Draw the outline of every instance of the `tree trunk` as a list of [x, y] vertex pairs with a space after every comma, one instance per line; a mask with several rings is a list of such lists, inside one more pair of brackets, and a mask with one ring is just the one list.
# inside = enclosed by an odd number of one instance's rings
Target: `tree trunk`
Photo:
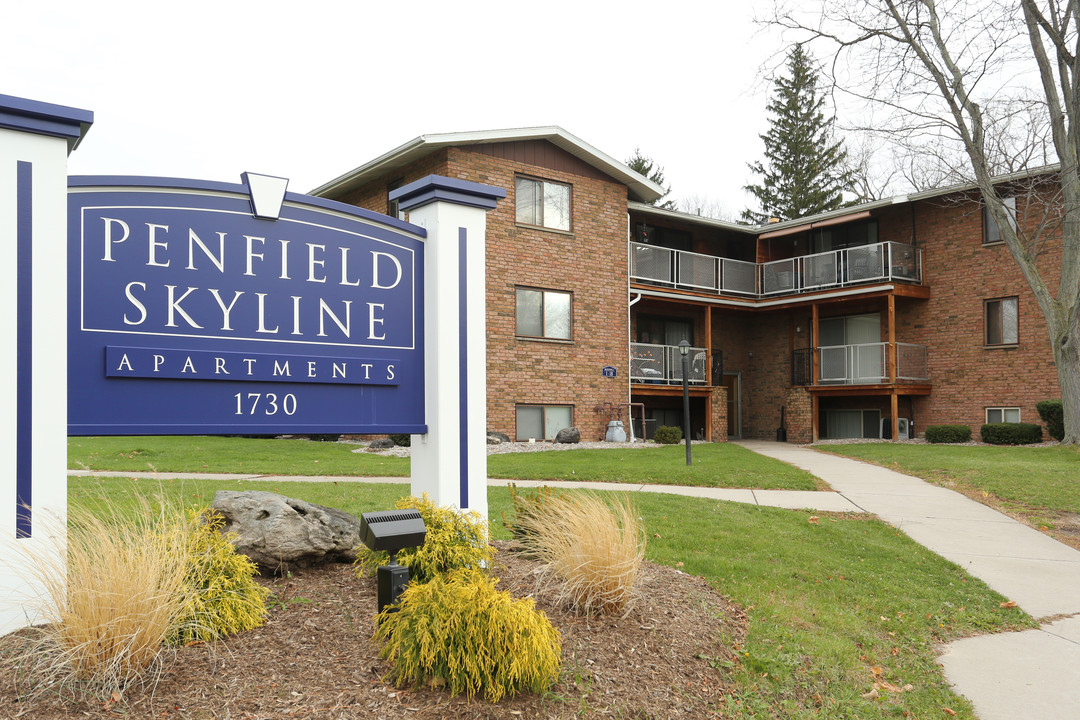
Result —
[[1062, 328], [1056, 327], [1060, 324], [1050, 319], [1050, 333], [1060, 387], [1063, 408], [1064, 434], [1063, 442], [1076, 445], [1080, 444], [1080, 328], [1075, 319], [1067, 326]]

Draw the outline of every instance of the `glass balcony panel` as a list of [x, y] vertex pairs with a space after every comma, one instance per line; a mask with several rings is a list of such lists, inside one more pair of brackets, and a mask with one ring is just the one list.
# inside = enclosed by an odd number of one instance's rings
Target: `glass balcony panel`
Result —
[[721, 259], [722, 272], [722, 290], [736, 293], [757, 294], [756, 278], [757, 274], [757, 267], [756, 263], [728, 259]]
[[884, 278], [883, 263], [883, 248], [881, 244], [846, 249], [848, 264], [848, 282], [856, 282]]
[[803, 257], [803, 285], [805, 289], [833, 286], [838, 284], [838, 255], [834, 252], [829, 252]]
[[633, 243], [631, 251], [631, 276], [636, 279], [666, 283], [673, 283], [673, 256], [676, 251], [659, 247]]
[[678, 252], [678, 284], [691, 287], [715, 291], [719, 288], [718, 277], [718, 258], [701, 254], [685, 252]]
[[796, 287], [795, 259], [791, 258], [762, 264], [762, 294], [771, 294], [794, 291]]

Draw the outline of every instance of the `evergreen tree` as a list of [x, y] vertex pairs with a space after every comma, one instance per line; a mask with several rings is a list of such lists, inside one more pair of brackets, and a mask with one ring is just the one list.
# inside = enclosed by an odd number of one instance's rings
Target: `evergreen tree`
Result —
[[647, 203], [668, 210], [676, 210], [676, 203], [672, 200], [664, 200], [670, 193], [670, 186], [665, 185], [665, 180], [663, 168], [655, 164], [651, 158], [642, 155], [639, 148], [635, 148], [634, 155], [624, 163], [632, 170], [664, 188], [664, 193], [659, 199]]
[[761, 204], [761, 212], [748, 209], [741, 214], [741, 221], [759, 224], [775, 217], [787, 220], [836, 209], [843, 205], [842, 193], [852, 186], [851, 172], [845, 167], [846, 153], [841, 142], [832, 142], [833, 119], [826, 120], [822, 111], [824, 97], [817, 94], [818, 76], [802, 46], [795, 45], [788, 56], [787, 67], [788, 77], [778, 77], [774, 82], [774, 96], [767, 108], [771, 116], [769, 132], [759, 137], [764, 141], [767, 166], [759, 162], [749, 164], [750, 171], [761, 177], [761, 183], [744, 186]]

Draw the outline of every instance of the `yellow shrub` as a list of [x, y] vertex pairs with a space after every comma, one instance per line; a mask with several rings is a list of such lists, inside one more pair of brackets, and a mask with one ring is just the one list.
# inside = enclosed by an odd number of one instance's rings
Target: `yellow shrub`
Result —
[[[411, 572], [411, 582], [424, 582], [439, 574], [460, 568], [479, 568], [487, 566], [494, 558], [494, 550], [488, 542], [486, 522], [482, 516], [475, 512], [462, 513], [452, 508], [433, 504], [425, 492], [420, 498], [410, 497], [400, 499], [396, 504], [397, 509], [414, 509], [420, 512], [426, 527], [425, 545], [400, 551], [397, 556], [398, 562], [409, 567]], [[390, 560], [386, 552], [373, 552], [363, 547], [358, 550], [357, 562], [362, 577], [364, 569], [386, 564]]]
[[644, 527], [640, 518], [627, 497], [610, 504], [593, 495], [552, 494], [544, 499], [544, 513], [526, 513], [516, 518], [522, 541], [544, 564], [545, 577], [555, 585], [563, 601], [587, 614], [607, 614], [629, 610], [634, 600], [634, 588], [646, 546]]
[[445, 682], [453, 696], [463, 692], [471, 697], [480, 691], [492, 702], [521, 691], [542, 692], [558, 678], [560, 664], [561, 638], [546, 616], [535, 608], [532, 599], [515, 600], [509, 593], [495, 590], [496, 581], [477, 570], [461, 569], [444, 576], [435, 576], [425, 584], [411, 583], [404, 592], [398, 612], [382, 612], [377, 618], [376, 641], [381, 643], [380, 655], [393, 665], [389, 678], [396, 683], [422, 684], [430, 680]]
[[193, 592], [187, 615], [170, 638], [172, 644], [183, 644], [197, 640], [212, 640], [261, 625], [267, 613], [266, 599], [270, 592], [255, 582], [254, 577], [258, 570], [257, 565], [247, 557], [236, 552], [230, 535], [220, 533], [224, 523], [223, 517], [208, 507], [202, 510], [190, 510], [187, 524], [176, 526], [169, 542], [174, 551], [185, 554], [187, 566], [185, 581]]

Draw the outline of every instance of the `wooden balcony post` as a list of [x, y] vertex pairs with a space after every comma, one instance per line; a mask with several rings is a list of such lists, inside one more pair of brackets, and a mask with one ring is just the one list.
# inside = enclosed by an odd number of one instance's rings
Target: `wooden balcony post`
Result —
[[712, 305], [706, 305], [705, 323], [704, 346], [706, 355], [705, 362], [705, 386], [712, 386], [711, 374], [712, 366]]
[[888, 371], [889, 380], [890, 384], [895, 384], [897, 375], [897, 365], [898, 357], [896, 339], [895, 296], [891, 293], [888, 297], [888, 349], [886, 362], [889, 366]]
[[899, 439], [898, 404], [898, 395], [895, 387], [890, 394], [891, 423], [892, 427], [892, 441], [897, 443]]
[[[817, 303], [811, 304], [812, 316], [810, 346], [810, 355], [811, 385], [818, 385], [818, 356], [816, 346], [818, 341], [819, 323], [819, 312]], [[814, 438], [816, 442], [816, 418], [815, 421], [815, 434]]]

